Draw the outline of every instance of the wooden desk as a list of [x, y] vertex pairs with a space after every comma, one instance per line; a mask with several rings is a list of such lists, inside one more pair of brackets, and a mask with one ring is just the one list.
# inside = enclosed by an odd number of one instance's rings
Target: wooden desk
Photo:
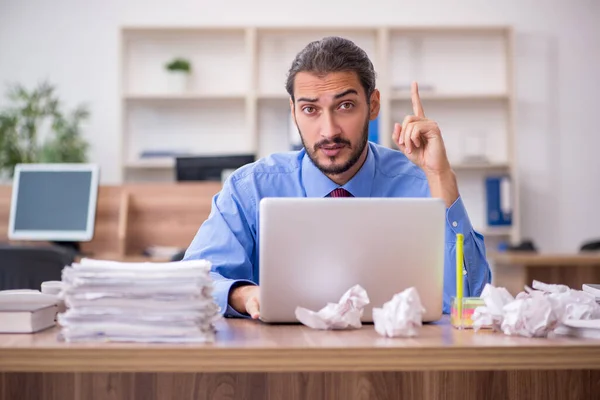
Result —
[[583, 283], [600, 283], [600, 253], [556, 254], [547, 254], [512, 252], [503, 253], [489, 254], [489, 260], [495, 264], [495, 274], [494, 281], [495, 285], [505, 287], [514, 295], [522, 291], [525, 285], [531, 285], [534, 279], [547, 283], [563, 284], [580, 291]]
[[591, 399], [600, 396], [600, 341], [565, 339], [526, 339], [487, 332], [459, 331], [448, 325], [446, 318], [441, 323], [424, 326], [419, 337], [409, 339], [380, 337], [370, 324], [357, 331], [315, 331], [303, 326], [268, 326], [256, 321], [224, 320], [219, 323], [217, 340], [214, 344], [192, 345], [133, 344], [128, 343], [76, 344], [57, 342], [55, 329], [33, 335], [0, 335], [0, 399], [7, 399], [192, 399], [401, 399], [517, 399]]

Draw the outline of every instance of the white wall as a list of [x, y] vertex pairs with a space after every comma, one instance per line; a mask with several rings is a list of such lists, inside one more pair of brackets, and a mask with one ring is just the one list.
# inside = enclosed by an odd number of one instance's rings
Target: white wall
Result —
[[275, 25], [382, 24], [512, 24], [517, 32], [517, 51], [518, 131], [517, 148], [521, 178], [522, 231], [525, 237], [533, 237], [541, 249], [547, 251], [574, 251], [585, 238], [600, 237], [600, 158], [597, 154], [600, 138], [595, 124], [600, 108], [600, 2], [593, 0], [553, 1], [532, 1], [506, 0], [501, 2], [463, 1], [427, 1], [353, 0], [339, 1], [305, 0], [298, 2], [267, 0], [251, 2], [240, 0], [217, 1], [165, 0], [106, 0], [101, 2], [66, 0], [45, 1], [41, 0], [0, 0], [0, 83], [21, 82], [31, 86], [45, 77], [57, 84], [60, 93], [69, 105], [84, 101], [90, 105], [93, 114], [86, 133], [92, 145], [91, 159], [101, 163], [103, 183], [118, 183], [121, 179], [119, 166], [108, 157], [119, 156], [118, 53], [118, 30], [121, 25], [271, 24]]

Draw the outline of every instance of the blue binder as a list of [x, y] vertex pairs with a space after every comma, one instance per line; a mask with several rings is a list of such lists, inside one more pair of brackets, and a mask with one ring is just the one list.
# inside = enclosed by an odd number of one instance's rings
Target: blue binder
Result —
[[506, 176], [492, 176], [486, 178], [486, 195], [487, 217], [487, 222], [489, 226], [507, 226], [512, 225], [512, 200], [510, 188], [511, 184], [510, 177]]
[[379, 115], [376, 119], [369, 121], [368, 132], [369, 130], [368, 136], [368, 140], [371, 142], [375, 143], [379, 143]]

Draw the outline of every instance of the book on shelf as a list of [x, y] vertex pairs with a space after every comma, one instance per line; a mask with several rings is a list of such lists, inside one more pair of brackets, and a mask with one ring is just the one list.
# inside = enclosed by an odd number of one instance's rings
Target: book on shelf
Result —
[[139, 153], [140, 160], [141, 159], [167, 158], [173, 158], [187, 156], [191, 156], [192, 154], [188, 152], [181, 151], [161, 150], [146, 150]]

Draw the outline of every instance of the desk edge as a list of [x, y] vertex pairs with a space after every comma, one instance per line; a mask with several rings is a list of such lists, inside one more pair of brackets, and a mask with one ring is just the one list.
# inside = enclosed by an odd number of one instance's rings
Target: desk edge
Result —
[[494, 370], [533, 370], [600, 369], [600, 346], [591, 344], [580, 346], [562, 346], [443, 348], [350, 348], [328, 349], [317, 348], [267, 349], [209, 349], [205, 348], [191, 349], [187, 347], [155, 349], [89, 348], [60, 349], [44, 348], [0, 348], [0, 372], [204, 372], [208, 373], [225, 372], [313, 372], [336, 371], [455, 371]]

